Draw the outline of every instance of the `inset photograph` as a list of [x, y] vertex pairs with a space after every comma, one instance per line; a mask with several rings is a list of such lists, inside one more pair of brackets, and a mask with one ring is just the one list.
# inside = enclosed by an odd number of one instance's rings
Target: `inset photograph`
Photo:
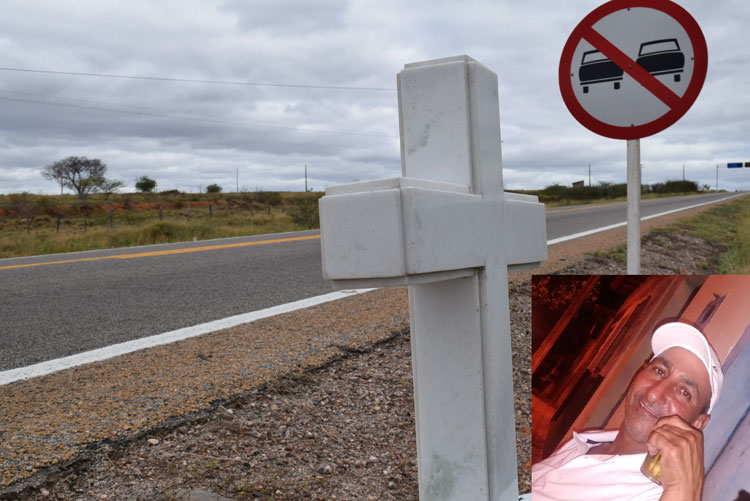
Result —
[[750, 451], [750, 392], [746, 389], [750, 376], [750, 276], [712, 275], [699, 276], [597, 275], [536, 275], [532, 281], [532, 488], [533, 500], [658, 500], [665, 493], [703, 493], [703, 499], [750, 500], [750, 481], [745, 470]]

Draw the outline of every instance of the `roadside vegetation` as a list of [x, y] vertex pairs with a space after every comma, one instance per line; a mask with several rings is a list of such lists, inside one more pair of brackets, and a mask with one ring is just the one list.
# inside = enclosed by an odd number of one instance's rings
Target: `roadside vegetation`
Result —
[[317, 204], [322, 193], [308, 192], [257, 192], [192, 194], [171, 191], [162, 193], [114, 194], [90, 194], [84, 201], [73, 195], [52, 196], [24, 194], [0, 195], [0, 258], [13, 257], [132, 246], [314, 229], [319, 227]]
[[[605, 182], [591, 186], [566, 186], [555, 184], [546, 187], [540, 190], [508, 190], [513, 192], [538, 196], [540, 202], [544, 203], [548, 207], [554, 207], [620, 200], [625, 200], [627, 196], [627, 183], [616, 184]], [[700, 189], [697, 182], [693, 181], [672, 180], [661, 183], [641, 186], [641, 198], [648, 198], [689, 194], [705, 193], [709, 191], [709, 187], [705, 185]]]
[[[662, 234], [666, 236], [676, 233], [685, 234], [703, 239], [724, 249], [718, 258], [718, 274], [750, 274], [750, 196], [744, 196], [735, 201], [717, 206], [667, 226], [652, 229], [651, 234]], [[626, 263], [626, 256], [627, 250], [625, 245], [619, 245], [608, 249], [594, 252], [592, 255], [615, 261], [622, 264]]]
[[[198, 194], [182, 193], [175, 190], [153, 193], [156, 183], [145, 175], [136, 181], [140, 193], [112, 194], [103, 192], [88, 194], [85, 199], [72, 195], [47, 196], [26, 194], [0, 195], [0, 258], [25, 256], [186, 241], [284, 232], [319, 228], [318, 200], [323, 194], [319, 192], [256, 192], [223, 193], [219, 185], [211, 185], [206, 193]], [[597, 185], [571, 187], [552, 185], [540, 190], [513, 190], [519, 193], [535, 195], [549, 207], [626, 199], [626, 184], [602, 183]], [[718, 239], [724, 244], [736, 241], [738, 246], [727, 259], [726, 269], [750, 271], [747, 267], [750, 253], [750, 216], [746, 207], [744, 220], [728, 225], [718, 222], [723, 213], [709, 223], [694, 223], [697, 231], [703, 231], [709, 240]], [[642, 187], [642, 197], [701, 193], [695, 181], [668, 181]], [[717, 210], [728, 211], [734, 204], [720, 206]], [[742, 218], [742, 209], [732, 214], [732, 218]], [[722, 232], [733, 231], [731, 235]]]
[[678, 230], [726, 247], [726, 251], [722, 253], [719, 259], [719, 273], [724, 274], [750, 274], [750, 196], [744, 196], [735, 201], [717, 206], [692, 217], [684, 219], [673, 225], [656, 231], [665, 231]]

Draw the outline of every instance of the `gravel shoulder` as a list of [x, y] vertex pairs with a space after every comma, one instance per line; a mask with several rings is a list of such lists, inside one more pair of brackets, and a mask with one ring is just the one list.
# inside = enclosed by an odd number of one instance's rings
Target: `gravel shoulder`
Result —
[[[406, 289], [385, 289], [240, 326], [201, 337], [34, 379], [0, 387], [0, 404], [3, 426], [0, 430], [0, 499], [218, 499], [215, 494], [231, 499], [417, 499], [416, 455]], [[529, 492], [531, 412], [530, 401], [531, 320], [530, 271], [511, 274], [510, 294], [519, 485], [519, 492]], [[711, 273], [722, 248], [684, 234], [659, 232], [645, 236], [642, 245], [642, 274]], [[625, 263], [605, 254], [594, 256], [585, 253], [624, 243], [624, 228], [552, 246], [549, 258], [536, 273], [601, 274], [625, 273]]]

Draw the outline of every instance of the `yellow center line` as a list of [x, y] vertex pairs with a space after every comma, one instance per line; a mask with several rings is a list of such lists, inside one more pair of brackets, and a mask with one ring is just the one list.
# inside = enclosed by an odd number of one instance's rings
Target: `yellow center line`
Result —
[[277, 239], [246, 242], [208, 246], [157, 251], [115, 255], [86, 258], [72, 259], [48, 262], [23, 264], [0, 267], [0, 270], [62, 264], [113, 259], [128, 259], [157, 256], [187, 253], [241, 247], [307, 240], [319, 239], [321, 235], [306, 236]]

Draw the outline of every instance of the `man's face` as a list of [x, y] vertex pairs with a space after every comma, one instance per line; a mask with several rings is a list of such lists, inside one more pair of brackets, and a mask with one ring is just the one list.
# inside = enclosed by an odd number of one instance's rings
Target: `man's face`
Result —
[[650, 362], [636, 374], [627, 392], [624, 424], [625, 430], [635, 442], [645, 443], [657, 420], [663, 416], [677, 415], [696, 428], [702, 429], [708, 421], [708, 416], [702, 413], [710, 401], [711, 394], [709, 378], [705, 367], [697, 357], [687, 350], [677, 347], [667, 350]]

